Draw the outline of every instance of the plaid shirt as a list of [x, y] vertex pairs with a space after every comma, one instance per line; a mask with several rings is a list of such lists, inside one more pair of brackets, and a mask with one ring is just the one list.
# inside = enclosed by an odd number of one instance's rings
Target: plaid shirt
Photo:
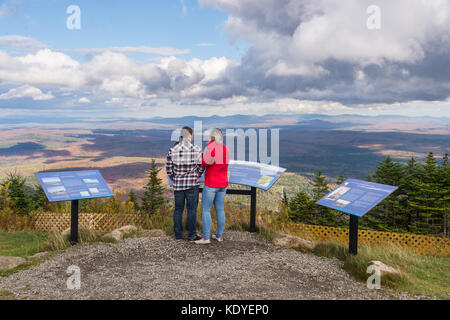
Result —
[[189, 140], [183, 140], [183, 141], [170, 148], [166, 161], [166, 171], [168, 176], [172, 181], [172, 185], [175, 191], [187, 190], [199, 185], [198, 180], [205, 170], [202, 166], [202, 151], [200, 147], [192, 144]]

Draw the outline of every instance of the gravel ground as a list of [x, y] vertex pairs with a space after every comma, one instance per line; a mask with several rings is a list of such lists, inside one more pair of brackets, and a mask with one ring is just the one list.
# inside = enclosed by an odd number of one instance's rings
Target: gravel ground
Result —
[[[201, 246], [185, 241], [176, 241], [170, 237], [148, 238], [129, 238], [117, 244], [100, 244], [77, 246], [56, 254], [40, 264], [30, 268], [0, 279], [0, 290], [7, 290], [20, 299], [389, 299], [393, 297], [384, 291], [366, 289], [365, 284], [352, 279], [341, 267], [339, 260], [319, 257], [289, 249], [279, 248], [251, 233], [227, 231], [224, 236], [225, 242], [219, 243], [214, 241], [211, 245]], [[68, 291], [66, 283], [68, 276], [65, 271], [72, 265], [80, 266], [81, 272], [81, 289]]]

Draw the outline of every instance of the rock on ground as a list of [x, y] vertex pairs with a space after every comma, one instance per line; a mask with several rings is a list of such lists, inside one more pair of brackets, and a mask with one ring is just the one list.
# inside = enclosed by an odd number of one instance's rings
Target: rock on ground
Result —
[[27, 257], [30, 259], [43, 259], [49, 256], [50, 253], [48, 252], [41, 252], [37, 253], [35, 255]]
[[[0, 279], [0, 290], [8, 290], [18, 299], [210, 299], [387, 299], [393, 297], [382, 290], [368, 290], [365, 283], [354, 280], [342, 269], [340, 261], [303, 253], [295, 250], [278, 247], [254, 234], [243, 232], [225, 231], [223, 243], [213, 242], [209, 245], [200, 246], [188, 241], [176, 241], [171, 237], [129, 238], [116, 244], [107, 243], [79, 245], [53, 255], [40, 264]], [[77, 290], [68, 290], [67, 285], [68, 276], [67, 269], [71, 266], [79, 266], [81, 273], [81, 288]]]
[[66, 229], [61, 233], [62, 238], [63, 237], [69, 237], [71, 233], [71, 229], [70, 227]]
[[380, 261], [372, 261], [368, 264], [373, 265], [374, 265], [379, 272], [380, 270], [380, 274], [381, 276], [389, 274], [400, 275], [401, 273], [400, 271], [392, 267], [387, 265]]
[[26, 261], [24, 258], [18, 257], [4, 256], [0, 256], [0, 270], [3, 271], [7, 270], [12, 269], [24, 263], [26, 263]]
[[282, 247], [291, 248], [301, 248], [310, 250], [314, 249], [315, 245], [315, 243], [311, 241], [307, 240], [294, 236], [283, 234], [278, 234], [278, 235], [274, 237], [273, 242], [274, 244]]
[[114, 231], [108, 233], [103, 236], [104, 239], [111, 238], [116, 240], [117, 241], [121, 241], [123, 237], [123, 235], [120, 231], [116, 230], [112, 230]]
[[137, 227], [136, 227], [132, 225], [127, 225], [114, 230], [111, 232], [104, 235], [103, 238], [112, 238], [118, 241], [122, 240], [124, 236], [131, 233], [135, 231], [137, 231]]

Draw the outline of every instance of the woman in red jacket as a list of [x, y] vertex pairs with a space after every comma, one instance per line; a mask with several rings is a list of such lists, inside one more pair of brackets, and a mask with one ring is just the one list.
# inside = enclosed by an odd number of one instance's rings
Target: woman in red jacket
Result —
[[224, 203], [226, 192], [228, 185], [228, 165], [230, 157], [230, 153], [229, 149], [223, 142], [223, 135], [220, 129], [215, 128], [211, 131], [210, 136], [211, 140], [208, 144], [202, 160], [202, 167], [206, 168], [205, 179], [205, 183], [202, 194], [202, 212], [203, 234], [203, 238], [195, 242], [198, 244], [210, 244], [211, 215], [210, 211], [213, 204], [217, 215], [217, 234], [211, 237], [219, 242], [223, 241], [223, 233], [225, 225], [225, 220]]

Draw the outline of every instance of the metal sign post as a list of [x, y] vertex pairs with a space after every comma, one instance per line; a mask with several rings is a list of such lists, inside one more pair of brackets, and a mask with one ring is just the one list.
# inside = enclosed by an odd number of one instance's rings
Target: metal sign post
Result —
[[357, 255], [358, 243], [358, 223], [359, 217], [351, 214], [350, 216], [349, 233], [349, 253], [353, 255]]
[[[253, 233], [257, 231], [256, 228], [256, 210], [257, 188], [252, 186], [250, 190], [229, 189], [228, 188], [226, 192], [227, 194], [236, 195], [246, 195], [250, 196], [250, 226], [249, 231]], [[202, 192], [204, 188], [199, 188], [199, 191]]]
[[74, 245], [78, 243], [78, 224], [79, 204], [79, 200], [72, 200], [71, 203], [71, 225], [70, 242], [73, 246]]

